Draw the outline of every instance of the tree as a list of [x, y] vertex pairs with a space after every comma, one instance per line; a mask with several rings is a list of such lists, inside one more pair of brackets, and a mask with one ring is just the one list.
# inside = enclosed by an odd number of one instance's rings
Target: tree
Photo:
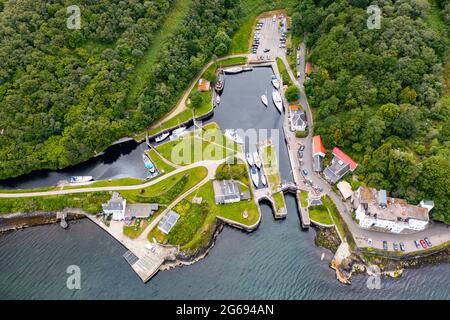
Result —
[[195, 108], [200, 108], [203, 102], [203, 98], [201, 93], [197, 91], [197, 92], [194, 93], [190, 99], [191, 101], [191, 105]]
[[294, 85], [290, 85], [285, 92], [285, 96], [288, 102], [292, 102], [291, 103], [299, 99], [300, 90]]

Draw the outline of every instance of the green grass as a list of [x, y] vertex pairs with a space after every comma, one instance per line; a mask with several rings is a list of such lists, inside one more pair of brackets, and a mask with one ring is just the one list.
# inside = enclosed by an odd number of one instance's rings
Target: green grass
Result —
[[280, 212], [285, 208], [285, 204], [283, 192], [278, 192], [273, 194], [273, 200], [274, 198], [276, 212]]
[[[149, 131], [149, 135], [153, 136], [154, 135], [158, 134], [163, 130], [172, 128], [191, 119], [193, 116], [192, 110], [191, 109], [187, 109], [182, 112], [171, 118], [165, 122], [160, 125]], [[136, 137], [137, 140], [143, 136], [145, 139], [145, 132]]]
[[332, 219], [340, 234], [343, 238], [345, 238], [352, 249], [356, 248], [356, 245], [352, 235], [345, 222], [342, 218], [336, 206], [332, 200], [329, 196], [323, 196], [322, 198], [322, 202], [325, 207], [325, 208], [329, 209]]
[[136, 68], [133, 81], [130, 87], [131, 89], [128, 95], [127, 100], [129, 106], [135, 106], [138, 98], [148, 84], [151, 76], [151, 71], [152, 67], [155, 63], [163, 43], [168, 37], [171, 34], [180, 26], [183, 19], [187, 13], [191, 3], [191, 0], [175, 0], [175, 2], [172, 6], [169, 12], [166, 13], [166, 18], [164, 23], [160, 29], [153, 38], [150, 47], [145, 54], [140, 64]]
[[308, 192], [304, 191], [300, 191], [299, 193], [298, 191], [298, 194], [300, 201], [301, 206], [304, 208], [308, 207]]
[[264, 171], [267, 177], [268, 182], [272, 190], [274, 192], [281, 183], [281, 179], [278, 166], [276, 153], [272, 145], [267, 145], [262, 148], [262, 160], [264, 168]]
[[215, 176], [217, 180], [237, 180], [241, 182], [246, 185], [250, 185], [250, 179], [248, 174], [247, 165], [240, 160], [236, 160], [233, 164], [229, 164], [223, 163], [217, 167]]
[[26, 189], [13, 189], [9, 190], [9, 189], [0, 190], [0, 193], [24, 193], [41, 192], [59, 190], [59, 188], [57, 187], [42, 187], [44, 188]]
[[[201, 92], [200, 94], [202, 98], [202, 104], [198, 107], [195, 108], [190, 105], [187, 105], [189, 109], [193, 110], [196, 117], [204, 115], [210, 112], [214, 107], [212, 101], [212, 90], [208, 90], [210, 91]], [[195, 86], [191, 92], [189, 96], [190, 99], [194, 93], [198, 90], [197, 86]]]
[[278, 69], [281, 75], [283, 81], [283, 85], [288, 85], [288, 86], [292, 85], [291, 79], [288, 73], [285, 65], [281, 58], [277, 57], [276, 60]]
[[91, 184], [82, 185], [78, 186], [68, 186], [64, 187], [65, 190], [78, 189], [87, 188], [98, 187], [102, 187], [123, 186], [127, 186], [143, 184], [145, 182], [143, 179], [133, 178], [121, 178], [123, 179], [106, 180], [102, 180], [96, 181]]
[[158, 170], [164, 174], [171, 172], [171, 171], [175, 170], [175, 168], [165, 162], [161, 157], [154, 149], [150, 149], [147, 153]]
[[287, 58], [291, 69], [295, 72], [297, 66], [296, 61], [297, 49], [300, 43], [302, 42], [303, 38], [301, 35], [297, 35], [292, 33], [290, 33], [292, 38], [292, 46], [291, 53]]
[[320, 206], [310, 206], [309, 209], [309, 215], [310, 219], [323, 224], [332, 225], [333, 223], [328, 212], [327, 208], [322, 205], [318, 205]]

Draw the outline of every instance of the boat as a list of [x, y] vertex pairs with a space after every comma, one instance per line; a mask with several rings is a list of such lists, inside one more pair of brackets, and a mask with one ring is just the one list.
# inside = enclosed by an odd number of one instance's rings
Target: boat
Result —
[[259, 178], [258, 171], [255, 165], [254, 164], [251, 168], [251, 178], [255, 186], [258, 187], [259, 185]]
[[272, 75], [271, 81], [273, 85], [276, 89], [279, 89], [280, 85], [280, 84], [276, 76], [274, 75]]
[[178, 128], [173, 131], [172, 132], [171, 137], [170, 135], [170, 140], [173, 140], [177, 139], [182, 136], [182, 135], [187, 133], [186, 129], [187, 128], [183, 126]]
[[143, 160], [145, 165], [147, 169], [150, 173], [154, 173], [155, 172], [155, 168], [152, 162], [146, 153], [143, 153]]
[[265, 175], [263, 171], [261, 171], [261, 183], [265, 186], [267, 185], [267, 181]]
[[225, 136], [234, 142], [238, 144], [243, 144], [244, 142], [244, 141], [238, 134], [237, 136], [236, 130], [232, 129], [226, 129], [224, 133]]
[[245, 72], [248, 72], [253, 70], [253, 68], [249, 66], [245, 66], [241, 69]]
[[162, 133], [155, 138], [155, 141], [159, 143], [160, 142], [161, 142], [167, 138], [170, 134], [170, 132], [164, 132], [166, 133]]
[[242, 72], [243, 70], [243, 68], [241, 67], [232, 67], [230, 68], [224, 69], [224, 73], [227, 74], [237, 74]]
[[223, 70], [220, 70], [218, 73], [215, 84], [215, 88], [216, 92], [221, 93], [223, 90], [225, 81], [224, 74]]
[[219, 95], [217, 95], [215, 100], [217, 107], [219, 105], [221, 100]]
[[69, 180], [69, 182], [73, 184], [74, 183], [82, 183], [89, 182], [93, 180], [93, 177], [91, 176], [71, 176]]
[[253, 152], [253, 161], [255, 165], [259, 168], [261, 168], [261, 160], [259, 156], [258, 152], [254, 151], [256, 152]]
[[283, 111], [283, 106], [282, 99], [280, 93], [276, 90], [274, 90], [272, 94], [273, 101], [276, 107], [279, 111], [281, 114]]
[[248, 152], [246, 154], [246, 159], [249, 165], [252, 166], [254, 164], [252, 155]]
[[266, 94], [264, 94], [261, 96], [261, 100], [263, 104], [267, 107], [268, 105], [268, 99]]

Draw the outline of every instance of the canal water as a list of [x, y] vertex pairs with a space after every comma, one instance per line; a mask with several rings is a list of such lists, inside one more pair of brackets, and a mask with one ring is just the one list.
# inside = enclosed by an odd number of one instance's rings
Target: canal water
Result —
[[[293, 299], [450, 299], [450, 293], [446, 279], [450, 278], [450, 269], [447, 264], [406, 271], [400, 279], [383, 278], [379, 290], [371, 290], [366, 287], [367, 275], [356, 275], [351, 286], [342, 285], [336, 280], [334, 271], [329, 268], [332, 253], [314, 245], [315, 230], [301, 231], [295, 197], [286, 196], [287, 218], [281, 221], [274, 221], [270, 207], [262, 205], [262, 221], [258, 229], [250, 234], [225, 226], [207, 257], [191, 266], [160, 272], [147, 284], [143, 284], [121, 255], [127, 250], [89, 220], [82, 220], [72, 224], [67, 231], [55, 225], [34, 227], [0, 236], [0, 298], [88, 299]], [[276, 128], [281, 129], [282, 119], [272, 103], [265, 109], [259, 98], [266, 90], [270, 101], [272, 89], [270, 82], [271, 69], [261, 68], [248, 73], [228, 76], [220, 105], [215, 111], [212, 121], [216, 121], [222, 129], [229, 128]], [[89, 175], [103, 167], [105, 176], [108, 172], [114, 177], [133, 173], [138, 176], [141, 169], [133, 169], [134, 164], [140, 164], [143, 145], [137, 145], [132, 149], [115, 155], [115, 160], [106, 163], [102, 158], [91, 159], [91, 172], [84, 164], [78, 165], [80, 174]], [[67, 277], [66, 270], [69, 265], [78, 265], [81, 270], [81, 290], [69, 291], [66, 286]], [[282, 179], [291, 180], [291, 173], [285, 145], [281, 142], [279, 160]], [[33, 181], [40, 187], [39, 179], [47, 180], [48, 176], [41, 177], [39, 172]], [[278, 143], [284, 136], [280, 130]], [[46, 172], [50, 176], [63, 173]], [[320, 261], [321, 253], [325, 253], [325, 259]], [[109, 157], [108, 151], [103, 157]]]

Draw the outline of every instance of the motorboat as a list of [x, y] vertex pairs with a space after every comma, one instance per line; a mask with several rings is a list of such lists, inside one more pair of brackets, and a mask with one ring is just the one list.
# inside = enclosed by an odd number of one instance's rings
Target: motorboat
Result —
[[84, 183], [89, 182], [93, 180], [93, 177], [91, 176], [71, 176], [69, 180], [69, 181], [71, 184], [80, 183]]
[[281, 114], [283, 111], [283, 105], [281, 96], [279, 92], [280, 91], [274, 90], [272, 94], [273, 101], [276, 107]]
[[261, 183], [265, 186], [267, 186], [267, 181], [264, 173], [261, 169], [260, 173], [261, 171]]
[[225, 136], [229, 139], [238, 144], [243, 144], [244, 142], [244, 141], [236, 132], [236, 130], [232, 129], [226, 129], [224, 133]]
[[244, 72], [248, 72], [253, 70], [253, 68], [249, 66], [245, 66], [242, 68]]
[[170, 136], [170, 140], [174, 140], [177, 139], [188, 132], [186, 130], [186, 127], [183, 126], [174, 130]]
[[261, 100], [263, 104], [267, 107], [268, 105], [268, 99], [266, 95], [267, 94], [263, 94], [261, 97]]
[[223, 91], [224, 87], [225, 79], [223, 70], [220, 70], [218, 73], [215, 84], [215, 88], [216, 92], [221, 93]]
[[255, 165], [254, 164], [251, 168], [251, 177], [253, 184], [254, 182], [255, 187], [258, 187], [259, 185], [259, 176], [258, 171]]
[[224, 73], [227, 74], [237, 74], [242, 72], [243, 70], [243, 68], [241, 67], [232, 67], [230, 68], [224, 69]]
[[146, 153], [143, 153], [143, 161], [147, 169], [150, 173], [154, 173], [155, 171], [155, 167], [150, 159]]
[[170, 132], [164, 132], [166, 133], [162, 133], [155, 138], [155, 141], [158, 143], [164, 141], [170, 134]]
[[217, 95], [215, 101], [217, 107], [220, 103], [221, 99], [219, 95]]
[[253, 152], [253, 161], [255, 165], [259, 168], [261, 168], [261, 160], [259, 156], [258, 152], [254, 151], [256, 152]]
[[247, 162], [251, 167], [254, 163], [252, 155], [248, 152], [246, 154], [246, 158]]
[[281, 88], [280, 87], [280, 83], [276, 76], [274, 75], [272, 75], [271, 81], [273, 86], [277, 89]]

